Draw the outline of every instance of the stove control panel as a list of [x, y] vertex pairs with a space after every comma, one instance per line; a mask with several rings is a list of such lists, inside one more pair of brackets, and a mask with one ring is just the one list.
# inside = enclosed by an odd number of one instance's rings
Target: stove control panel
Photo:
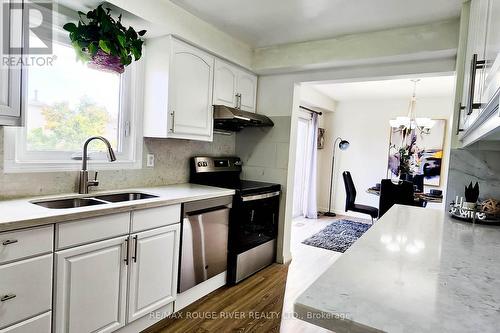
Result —
[[193, 157], [191, 164], [192, 172], [198, 173], [213, 172], [229, 172], [227, 171], [240, 172], [241, 170], [242, 162], [239, 157], [222, 157], [220, 158], [199, 156], [201, 157]]

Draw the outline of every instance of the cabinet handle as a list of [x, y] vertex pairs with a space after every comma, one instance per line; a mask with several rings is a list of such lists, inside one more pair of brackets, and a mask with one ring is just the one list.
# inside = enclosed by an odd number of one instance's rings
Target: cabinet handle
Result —
[[175, 132], [175, 111], [172, 111], [171, 113], [172, 121], [171, 132]]
[[237, 96], [237, 106], [238, 104], [237, 108], [240, 109], [241, 109], [242, 104], [241, 103], [242, 94], [240, 93], [238, 93]]
[[127, 238], [125, 239], [126, 255], [124, 259], [125, 264], [128, 265], [129, 261], [129, 238]]
[[458, 135], [461, 132], [465, 130], [461, 128], [460, 127], [461, 117], [462, 111], [466, 109], [467, 108], [460, 103], [459, 104], [459, 109], [458, 118], [456, 134]]
[[135, 242], [134, 245], [134, 253], [132, 258], [135, 264], [136, 261], [137, 263], [137, 259], [138, 243], [138, 235], [136, 235], [133, 237]]
[[15, 294], [8, 294], [6, 295], [5, 295], [0, 298], [0, 302], [4, 302], [10, 300], [17, 297], [16, 296]]
[[485, 60], [478, 61], [478, 55], [474, 54], [471, 61], [470, 76], [469, 89], [469, 93], [467, 107], [467, 115], [472, 114], [473, 110], [478, 109], [482, 107], [482, 103], [474, 103], [475, 88], [477, 69], [483, 69], [486, 64]]
[[8, 240], [10, 239], [4, 241], [3, 240], [2, 245], [5, 246], [19, 242], [17, 241], [19, 240], [12, 239]]
[[239, 98], [240, 94], [238, 93], [236, 93], [235, 96], [236, 97], [235, 106], [236, 109], [239, 109]]

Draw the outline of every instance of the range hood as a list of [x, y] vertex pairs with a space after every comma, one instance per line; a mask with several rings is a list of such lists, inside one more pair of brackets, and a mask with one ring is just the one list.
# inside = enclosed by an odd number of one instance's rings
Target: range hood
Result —
[[214, 105], [214, 128], [219, 130], [228, 131], [233, 131], [237, 132], [246, 127], [270, 127], [275, 126], [271, 119], [266, 116], [229, 107], [221, 105]]

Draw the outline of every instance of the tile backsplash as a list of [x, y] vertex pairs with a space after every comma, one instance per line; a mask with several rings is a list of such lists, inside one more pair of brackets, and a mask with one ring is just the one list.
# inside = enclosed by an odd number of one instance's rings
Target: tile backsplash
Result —
[[456, 198], [454, 196], [464, 197], [464, 186], [472, 181], [473, 183], [478, 182], [480, 189], [480, 199], [482, 200], [490, 198], [494, 198], [500, 201], [500, 151], [467, 150], [465, 149], [452, 149], [450, 157], [450, 165], [447, 196], [447, 204]]
[[[189, 158], [195, 155], [211, 155], [215, 156], [234, 155], [235, 151], [235, 135], [228, 136], [215, 134], [213, 142], [206, 142], [170, 139], [160, 139], [144, 138], [143, 159], [143, 169], [117, 170], [107, 170], [99, 171], [99, 190], [109, 190], [133, 187], [145, 187], [189, 182]], [[77, 176], [77, 172], [55, 172], [7, 174], [3, 172], [3, 145], [4, 131], [0, 126], [0, 199], [6, 199], [10, 198], [75, 192]], [[145, 158], [148, 153], [155, 154], [155, 168], [146, 167]]]

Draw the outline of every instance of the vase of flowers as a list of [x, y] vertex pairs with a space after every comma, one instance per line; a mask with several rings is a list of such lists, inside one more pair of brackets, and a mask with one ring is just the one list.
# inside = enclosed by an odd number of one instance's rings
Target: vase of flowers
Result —
[[87, 63], [89, 67], [101, 70], [114, 72], [120, 74], [124, 72], [126, 66], [130, 65], [134, 59], [136, 61], [142, 57], [142, 47], [144, 42], [140, 37], [145, 36], [146, 30], [142, 30], [137, 32], [131, 27], [125, 28], [121, 22], [122, 16], [119, 15], [117, 21], [112, 17], [110, 8], [105, 9], [100, 5], [93, 10], [86, 13], [78, 12], [79, 16], [79, 20], [77, 24], [73, 23], [67, 23], [62, 27], [69, 32], [69, 36], [78, 58], [82, 62]]
[[393, 174], [398, 175], [400, 180], [412, 181], [414, 175], [418, 173], [420, 167], [421, 161], [421, 152], [416, 143], [417, 137], [415, 131], [413, 131], [403, 136], [403, 140], [400, 146], [392, 145], [389, 149], [396, 149], [398, 153], [395, 153], [392, 161], [390, 160], [389, 168]]

